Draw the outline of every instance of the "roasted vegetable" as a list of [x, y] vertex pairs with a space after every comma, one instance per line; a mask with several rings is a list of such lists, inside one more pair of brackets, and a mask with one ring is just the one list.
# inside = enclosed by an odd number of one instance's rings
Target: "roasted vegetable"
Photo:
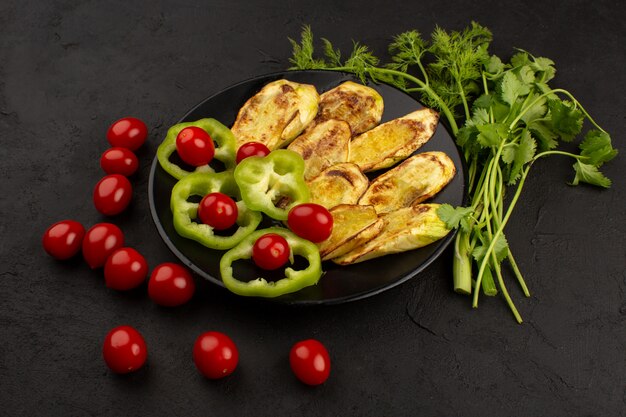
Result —
[[380, 123], [384, 107], [383, 99], [377, 91], [370, 87], [350, 81], [346, 81], [338, 86], [323, 93], [320, 97], [319, 110], [313, 124], [318, 124], [331, 119], [336, 119], [346, 121], [350, 126], [351, 131], [353, 135], [361, 133], [373, 128]]
[[383, 123], [372, 129], [353, 138], [350, 147], [349, 161], [357, 164], [364, 173], [389, 167], [411, 155], [432, 137], [436, 129], [439, 117], [437, 112], [431, 109], [423, 108], [399, 118]]
[[380, 215], [384, 222], [383, 230], [371, 240], [332, 261], [342, 265], [352, 264], [390, 254], [412, 250], [426, 246], [446, 236], [450, 230], [437, 214], [438, 204], [418, 204]]
[[360, 170], [357, 165], [350, 163], [340, 163], [332, 166], [323, 171], [321, 174], [308, 183], [311, 197], [311, 202], [319, 204], [329, 209], [340, 204], [356, 204], [368, 187], [369, 183], [368, 179]]
[[447, 185], [455, 175], [456, 169], [452, 160], [443, 152], [434, 151], [417, 154], [407, 159], [397, 166], [374, 179], [359, 201], [359, 204], [372, 205], [379, 214], [405, 207], [422, 202], [432, 197]]
[[270, 83], [264, 86], [261, 91], [253, 96], [242, 106], [232, 127], [232, 131], [237, 141], [237, 148], [248, 141], [260, 142], [264, 144], [271, 150], [285, 146], [301, 133], [317, 114], [319, 98], [316, 88], [312, 85], [297, 83], [282, 79]]
[[350, 127], [347, 122], [334, 119], [330, 119], [316, 125], [299, 136], [288, 146], [288, 149], [299, 153], [303, 158], [305, 162], [305, 179], [308, 181], [319, 175], [322, 171], [331, 166], [338, 163], [347, 162], [349, 154], [349, 148], [351, 137]]
[[318, 245], [323, 260], [326, 260], [338, 257], [365, 243], [370, 240], [381, 232], [384, 224], [384, 220], [380, 219], [372, 206], [354, 205], [343, 204], [334, 207], [330, 211], [334, 222], [334, 226], [330, 237]]

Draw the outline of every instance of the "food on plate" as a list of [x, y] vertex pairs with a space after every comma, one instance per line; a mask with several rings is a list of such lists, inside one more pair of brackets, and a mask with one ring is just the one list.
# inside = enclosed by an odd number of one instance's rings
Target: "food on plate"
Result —
[[215, 152], [215, 147], [212, 139], [208, 133], [202, 128], [195, 126], [190, 126], [181, 130], [176, 137], [176, 150], [180, 158], [186, 163], [194, 167], [206, 165], [210, 163], [214, 156]]
[[316, 386], [325, 382], [329, 378], [331, 367], [331, 362], [329, 354], [325, 346], [319, 341], [315, 339], [307, 339], [295, 343], [290, 350], [289, 358], [290, 366], [295, 376], [302, 382], [307, 385]]
[[447, 185], [455, 175], [456, 169], [452, 160], [443, 152], [434, 151], [420, 153], [408, 158], [397, 166], [372, 180], [368, 188], [359, 200], [359, 204], [372, 205], [379, 214], [405, 207], [422, 202], [432, 197]]
[[125, 239], [122, 230], [114, 224], [110, 223], [97, 223], [87, 230], [82, 241], [82, 255], [89, 266], [93, 269], [104, 266], [109, 255], [117, 249], [123, 247]]
[[141, 334], [134, 328], [130, 326], [124, 325], [113, 328], [106, 336], [103, 345], [103, 358], [108, 367], [114, 372], [120, 374], [125, 374], [139, 370], [145, 363], [147, 359], [147, 349], [145, 341]]
[[103, 152], [100, 159], [100, 165], [106, 174], [120, 174], [128, 177], [135, 173], [140, 165], [137, 157], [130, 149], [119, 147], [112, 147]]
[[[222, 250], [231, 248], [256, 229], [263, 218], [259, 212], [249, 209], [244, 202], [239, 199], [240, 193], [231, 170], [219, 173], [199, 172], [190, 174], [177, 182], [172, 189], [170, 204], [173, 217], [173, 224], [177, 233], [186, 238], [191, 239], [209, 248]], [[214, 192], [218, 192], [237, 199], [238, 214], [236, 224], [237, 228], [230, 234], [217, 234], [212, 226], [197, 222], [199, 202], [190, 201], [194, 196], [202, 198], [207, 195]]]
[[319, 95], [314, 85], [297, 83], [283, 79], [266, 84], [259, 92], [246, 101], [239, 111], [232, 127], [232, 132], [236, 138], [237, 148], [247, 142], [255, 141], [265, 144], [271, 151], [285, 146], [298, 136], [311, 122], [318, 112]]
[[148, 132], [146, 124], [140, 119], [132, 117], [125, 117], [112, 123], [108, 129], [106, 136], [108, 141], [112, 147], [122, 147], [134, 151], [141, 147], [147, 138]]
[[[214, 159], [220, 161], [224, 166], [225, 171], [231, 169], [235, 166], [236, 146], [236, 141], [234, 136], [230, 129], [215, 119], [206, 118], [191, 122], [179, 123], [169, 128], [165, 138], [159, 146], [157, 150], [157, 157], [160, 165], [165, 171], [176, 179], [180, 179], [192, 172], [180, 166], [177, 162], [171, 160], [176, 153], [176, 140], [180, 132], [187, 127], [197, 127], [203, 129], [212, 139], [215, 143], [215, 150]], [[213, 172], [216, 170], [206, 164], [194, 168], [193, 171], [198, 172]]]
[[334, 223], [331, 213], [323, 206], [313, 203], [306, 203], [295, 206], [288, 212], [287, 226], [297, 235], [312, 242], [316, 243], [324, 241], [331, 235]]
[[167, 262], [158, 265], [152, 270], [148, 284], [148, 295], [157, 305], [168, 307], [173, 307], [182, 305], [189, 301], [192, 297], [195, 291], [195, 284], [191, 272], [183, 266], [175, 263]]
[[[439, 115], [427, 107], [381, 124], [384, 101], [376, 90], [354, 82], [345, 82], [319, 96], [314, 86], [285, 80], [277, 80], [266, 85], [240, 108], [231, 129], [211, 118], [172, 126], [158, 151], [158, 159], [163, 169], [179, 180], [172, 189], [171, 202], [174, 228], [181, 237], [192, 239], [211, 249], [226, 250], [220, 260], [220, 274], [225, 287], [240, 296], [277, 297], [316, 284], [322, 275], [321, 262], [327, 260], [346, 265], [389, 254], [419, 248], [443, 237], [450, 231], [437, 216], [435, 204], [416, 205], [437, 194], [455, 175], [456, 170], [450, 158], [442, 152], [433, 151], [410, 156], [434, 135]], [[192, 163], [181, 146], [177, 151], [175, 138], [186, 131], [215, 140], [215, 158], [222, 162], [225, 170], [219, 174], [203, 160], [193, 173], [186, 170]], [[264, 215], [283, 225], [258, 230]], [[388, 168], [403, 160], [399, 165], [378, 176], [364, 173]], [[183, 162], [181, 167], [173, 156], [175, 151]]]
[[106, 286], [109, 288], [120, 291], [126, 291], [137, 287], [143, 283], [148, 273], [148, 265], [146, 259], [135, 249], [128, 247], [123, 247], [116, 250], [108, 257], [104, 267], [104, 275]]
[[330, 119], [319, 123], [296, 138], [287, 148], [298, 153], [303, 157], [305, 164], [305, 178], [308, 182], [320, 174], [325, 169], [335, 164], [348, 161], [350, 141], [352, 136], [350, 128], [347, 122], [335, 119]]
[[230, 337], [223, 333], [215, 331], [202, 333], [196, 340], [193, 347], [193, 360], [199, 372], [204, 376], [210, 379], [220, 379], [232, 374], [238, 365], [239, 353], [236, 345]]
[[250, 157], [241, 161], [234, 170], [234, 177], [241, 194], [242, 199], [249, 209], [262, 212], [275, 220], [286, 220], [290, 209], [299, 204], [309, 201], [309, 190], [304, 180], [304, 161], [298, 153], [285, 149], [278, 149], [263, 157]]
[[85, 235], [85, 227], [80, 223], [73, 220], [62, 220], [48, 227], [44, 233], [42, 240], [42, 244], [44, 249], [49, 255], [58, 260], [66, 260], [73, 257], [80, 251], [83, 239]]
[[383, 123], [368, 131], [354, 137], [350, 145], [350, 152], [349, 161], [358, 165], [364, 173], [387, 168], [408, 157], [430, 139], [434, 134], [438, 123], [439, 115], [434, 110], [427, 108], [422, 108], [406, 115]]
[[368, 242], [332, 260], [338, 264], [345, 265], [356, 263], [386, 255], [420, 248], [432, 243], [446, 236], [451, 231], [437, 215], [438, 204], [418, 204], [403, 208], [380, 215], [384, 222], [383, 230]]
[[352, 81], [346, 81], [338, 86], [325, 92], [320, 95], [319, 109], [317, 115], [312, 124], [314, 126], [331, 119], [342, 120], [348, 123], [352, 134], [356, 135], [366, 131], [378, 125], [382, 117], [384, 106], [383, 98], [375, 89]]
[[291, 255], [288, 242], [283, 236], [273, 233], [268, 233], [259, 237], [254, 243], [252, 250], [252, 259], [257, 266], [265, 270], [274, 270], [283, 267], [287, 262]]
[[335, 224], [329, 238], [318, 245], [322, 260], [327, 260], [338, 257], [348, 252], [370, 240], [381, 232], [384, 222], [378, 215], [372, 206], [343, 204], [334, 207], [330, 211]]
[[271, 152], [265, 145], [259, 142], [247, 142], [237, 148], [236, 159], [236, 163], [238, 164], [244, 159], [251, 156], [258, 156], [262, 157], [267, 155]]
[[238, 216], [238, 207], [235, 201], [226, 194], [218, 192], [213, 192], [204, 196], [200, 202], [198, 209], [198, 217], [201, 222], [210, 226], [217, 230], [225, 230], [230, 228], [236, 223]]
[[333, 165], [325, 170], [318, 176], [308, 183], [311, 196], [311, 202], [321, 205], [329, 209], [340, 204], [355, 204], [366, 190], [369, 184], [368, 178], [364, 175], [356, 164], [352, 163], [342, 163]]
[[[257, 230], [245, 238], [236, 246], [225, 253], [220, 260], [220, 273], [225, 287], [236, 294], [244, 296], [251, 296], [271, 298], [298, 291], [306, 287], [316, 284], [322, 275], [321, 262], [319, 252], [315, 244], [305, 239], [299, 237], [284, 227], [272, 227], [265, 229]], [[237, 261], [251, 258], [255, 242], [262, 236], [268, 234], [276, 234], [283, 237], [287, 241], [290, 250], [289, 265], [284, 270], [284, 276], [277, 280], [269, 280], [261, 275], [247, 281], [239, 279], [242, 277], [235, 277], [233, 264]], [[294, 263], [297, 257], [303, 258], [307, 265], [302, 269], [295, 269]], [[252, 275], [257, 273], [253, 270]]]

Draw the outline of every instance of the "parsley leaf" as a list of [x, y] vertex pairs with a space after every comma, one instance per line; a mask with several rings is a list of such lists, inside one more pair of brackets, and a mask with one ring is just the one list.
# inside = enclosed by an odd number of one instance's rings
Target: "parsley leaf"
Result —
[[450, 230], [459, 227], [468, 233], [471, 229], [469, 220], [473, 212], [472, 207], [454, 207], [449, 204], [441, 204], [437, 211], [439, 217], [446, 225]]
[[514, 152], [511, 169], [509, 175], [508, 184], [511, 185], [516, 183], [520, 176], [524, 165], [531, 161], [535, 155], [536, 151], [536, 143], [530, 133], [526, 128], [522, 133], [519, 144], [514, 145]]
[[525, 91], [525, 87], [515, 74], [513, 72], [507, 71], [503, 76], [500, 85], [500, 94], [503, 101], [509, 105], [513, 105], [518, 97]]
[[484, 147], [492, 147], [499, 146], [502, 140], [506, 139], [508, 131], [507, 127], [503, 124], [499, 123], [490, 123], [492, 124], [480, 125], [477, 126], [478, 131], [480, 132], [477, 138], [479, 144]]
[[[505, 259], [508, 253], [508, 243], [505, 237], [502, 234], [497, 237], [493, 252], [495, 253], [497, 261], [500, 262]], [[477, 262], [481, 262], [484, 258], [490, 242], [486, 242], [474, 248], [472, 255]]]
[[571, 103], [567, 101], [555, 100], [549, 100], [548, 105], [551, 116], [551, 126], [553, 131], [560, 136], [562, 140], [569, 142], [581, 131], [584, 117], [583, 113]]
[[599, 168], [604, 163], [609, 161], [617, 155], [618, 151], [612, 147], [611, 139], [608, 133], [597, 130], [590, 130], [586, 135], [584, 139], [579, 146], [581, 150], [581, 155], [587, 158], [586, 162]]
[[557, 139], [558, 135], [553, 132], [545, 121], [536, 120], [529, 123], [528, 127], [535, 136], [536, 136], [540, 143], [540, 149], [543, 151], [550, 150], [556, 148], [558, 144]]
[[577, 185], [581, 182], [606, 188], [609, 188], [611, 185], [611, 180], [603, 175], [598, 169], [597, 167], [577, 161], [573, 166], [576, 173], [575, 177], [571, 184], [573, 185]]

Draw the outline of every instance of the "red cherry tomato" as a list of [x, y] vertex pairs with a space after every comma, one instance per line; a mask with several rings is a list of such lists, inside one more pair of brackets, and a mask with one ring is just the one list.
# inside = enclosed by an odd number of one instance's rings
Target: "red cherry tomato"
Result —
[[234, 200], [225, 194], [217, 192], [206, 195], [201, 201], [198, 208], [198, 215], [202, 223], [206, 224], [218, 230], [224, 230], [229, 228], [235, 224], [238, 216], [238, 208]]
[[105, 263], [110, 254], [124, 245], [124, 236], [121, 230], [116, 225], [109, 223], [98, 223], [93, 226], [86, 232], [82, 242], [82, 253], [85, 260], [89, 266], [93, 269], [104, 266]]
[[116, 250], [109, 256], [104, 266], [104, 274], [106, 286], [113, 289], [123, 291], [132, 289], [138, 287], [146, 278], [148, 271], [148, 266], [144, 257], [133, 248], [125, 247]]
[[329, 378], [331, 365], [328, 351], [322, 343], [314, 339], [308, 339], [296, 343], [291, 349], [289, 359], [291, 368], [297, 378], [302, 382], [308, 385], [319, 385], [325, 382]]
[[154, 268], [151, 274], [148, 285], [148, 293], [150, 298], [156, 303], [162, 306], [172, 307], [181, 305], [189, 301], [193, 296], [195, 289], [195, 284], [192, 276], [188, 269], [180, 265], [173, 263], [162, 263]]
[[139, 164], [137, 156], [133, 152], [126, 148], [118, 147], [108, 148], [101, 156], [100, 161], [101, 168], [108, 174], [119, 174], [125, 176], [129, 176], [133, 174], [137, 171]]
[[268, 233], [257, 239], [253, 247], [252, 258], [256, 265], [266, 270], [272, 270], [280, 268], [289, 260], [290, 250], [288, 243], [282, 236], [272, 233]]
[[217, 379], [225, 377], [231, 374], [237, 366], [239, 356], [237, 348], [233, 341], [227, 335], [214, 331], [201, 334], [196, 340], [193, 349], [193, 359], [198, 370], [206, 377], [212, 379]]
[[148, 130], [146, 124], [139, 119], [132, 117], [126, 117], [116, 121], [108, 128], [107, 135], [107, 139], [111, 146], [116, 147], [121, 147], [129, 149], [133, 151], [137, 150], [145, 141], [148, 134]]
[[85, 233], [85, 229], [81, 223], [71, 220], [65, 220], [54, 223], [44, 233], [42, 241], [44, 249], [49, 255], [59, 260], [66, 260], [76, 255], [80, 250]]
[[214, 144], [209, 134], [200, 127], [191, 126], [181, 130], [177, 136], [176, 141], [176, 149], [181, 159], [188, 164], [194, 166], [201, 166], [209, 163], [213, 159], [215, 152]]
[[298, 236], [316, 243], [326, 240], [331, 234], [333, 226], [333, 218], [330, 212], [323, 206], [313, 203], [305, 203], [293, 207], [288, 214], [287, 222], [290, 229]]
[[94, 189], [93, 197], [94, 205], [99, 212], [107, 216], [111, 216], [116, 215], [124, 211], [130, 203], [132, 196], [132, 186], [130, 182], [125, 176], [118, 174], [112, 174], [104, 177], [97, 183]]
[[141, 334], [137, 330], [130, 326], [124, 325], [112, 329], [106, 336], [103, 346], [103, 357], [108, 367], [115, 373], [122, 374], [130, 373], [139, 369], [143, 366], [147, 358], [147, 349], [145, 341]]
[[238, 164], [242, 160], [248, 157], [253, 156], [258, 156], [263, 157], [271, 153], [268, 147], [262, 143], [258, 142], [247, 142], [240, 146], [237, 152], [236, 157], [236, 163]]

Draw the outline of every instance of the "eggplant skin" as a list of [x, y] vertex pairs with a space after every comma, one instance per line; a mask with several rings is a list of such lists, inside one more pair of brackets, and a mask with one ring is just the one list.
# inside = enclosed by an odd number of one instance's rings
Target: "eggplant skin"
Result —
[[281, 79], [267, 84], [256, 94], [246, 101], [239, 111], [236, 119], [231, 129], [237, 140], [237, 149], [243, 144], [251, 141], [264, 143], [270, 150], [277, 149], [286, 146], [302, 132], [313, 120], [317, 114], [319, 102], [319, 95], [314, 85], [291, 82], [285, 79]]
[[338, 257], [334, 258], [333, 262], [342, 265], [347, 265], [365, 261], [387, 255], [416, 249], [426, 246], [443, 238], [450, 232], [445, 223], [437, 215], [438, 204], [417, 204], [412, 206], [399, 209], [380, 216], [384, 223], [382, 231], [369, 241]]
[[349, 154], [349, 148], [351, 137], [350, 127], [347, 122], [335, 119], [330, 119], [314, 126], [313, 128], [308, 129], [294, 140], [287, 148], [302, 155], [305, 162], [305, 180], [308, 181], [321, 174], [321, 172], [335, 164], [347, 162]]
[[352, 134], [356, 135], [371, 129], [379, 124], [384, 110], [384, 104], [382, 96], [373, 88], [357, 83], [350, 81], [346, 81], [338, 86], [321, 94], [318, 113], [314, 121], [315, 125], [330, 119], [336, 119], [345, 121], [349, 124]]
[[372, 205], [376, 210], [380, 214], [426, 201], [434, 196], [448, 184], [456, 174], [456, 168], [453, 162], [445, 152], [433, 151], [417, 154], [407, 159], [400, 164], [372, 180], [368, 188], [359, 200], [359, 204]]
[[319, 176], [308, 182], [311, 197], [310, 202], [322, 205], [326, 208], [330, 209], [340, 204], [356, 204], [368, 187], [369, 183], [368, 179], [360, 170], [357, 165], [350, 163], [341, 163], [333, 165], [322, 172]]
[[350, 156], [349, 161], [357, 164], [363, 172], [369, 172], [387, 168], [408, 157], [426, 143], [434, 134], [438, 125], [439, 115], [436, 111], [428, 108], [423, 108], [406, 115], [381, 124], [374, 128], [353, 138], [350, 147]]

